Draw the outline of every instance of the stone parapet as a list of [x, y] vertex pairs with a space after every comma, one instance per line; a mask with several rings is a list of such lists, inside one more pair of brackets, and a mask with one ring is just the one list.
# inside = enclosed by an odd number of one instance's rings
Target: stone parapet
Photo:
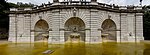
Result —
[[64, 2], [51, 3], [47, 4], [43, 4], [39, 6], [37, 6], [30, 8], [10, 8], [10, 12], [8, 13], [35, 13], [49, 10], [58, 9], [66, 9], [75, 7], [80, 8], [87, 8], [98, 9], [110, 11], [116, 12], [121, 13], [119, 12], [130, 13], [136, 13], [134, 12], [138, 13], [136, 12], [141, 13], [145, 11], [142, 10], [142, 6], [135, 6], [131, 5], [125, 6], [120, 6], [113, 4], [114, 5], [110, 5], [102, 3], [95, 2], [81, 1], [70, 1], [72, 2], [68, 1], [62, 1]]

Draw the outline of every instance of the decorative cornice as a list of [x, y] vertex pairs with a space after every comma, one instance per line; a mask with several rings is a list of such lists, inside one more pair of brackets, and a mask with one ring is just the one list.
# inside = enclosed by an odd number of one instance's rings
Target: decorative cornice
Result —
[[24, 14], [25, 17], [31, 17], [31, 14]]
[[143, 16], [145, 14], [141, 13], [136, 13], [136, 16]]
[[123, 13], [143, 13], [144, 11], [141, 6], [121, 6], [111, 5], [100, 3], [96, 3], [99, 5], [95, 5], [89, 4], [92, 2], [83, 2], [79, 1], [81, 2], [77, 1], [75, 2], [59, 2], [59, 5], [52, 5], [53, 3], [43, 5], [31, 8], [21, 8], [23, 9], [19, 8], [14, 8], [10, 9], [10, 12], [8, 13], [13, 14], [17, 14], [15, 13], [22, 14], [29, 14], [41, 12], [50, 10], [61, 9], [70, 9], [76, 7], [78, 9], [95, 9], [95, 11], [98, 10], [96, 11], [101, 10], [103, 10], [112, 12]]

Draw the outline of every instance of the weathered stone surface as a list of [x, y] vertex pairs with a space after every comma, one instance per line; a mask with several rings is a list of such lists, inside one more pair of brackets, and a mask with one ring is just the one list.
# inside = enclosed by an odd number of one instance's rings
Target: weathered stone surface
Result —
[[[134, 9], [132, 9], [128, 10], [126, 6], [120, 7], [118, 5], [118, 9], [110, 5], [98, 3], [88, 2], [85, 4], [80, 3], [75, 5], [70, 3], [69, 4], [65, 2], [56, 2], [60, 4], [51, 5], [53, 4], [42, 5], [44, 6], [42, 7], [36, 7], [33, 9], [25, 9], [21, 11], [20, 11], [17, 9], [11, 9], [10, 14], [9, 37], [9, 41], [16, 42], [34, 42], [35, 40], [36, 34], [35, 36], [36, 31], [35, 29], [36, 23], [40, 20], [45, 20], [45, 21], [48, 25], [48, 29], [44, 31], [46, 31], [48, 32], [48, 36], [49, 38], [47, 39], [48, 43], [52, 43], [56, 44], [65, 43], [65, 32], [72, 32], [65, 29], [65, 24], [67, 21], [68, 20], [74, 17], [76, 17], [80, 19], [84, 22], [85, 26], [81, 32], [82, 33], [84, 32], [85, 34], [83, 35], [85, 38], [84, 42], [89, 43], [99, 43], [103, 40], [105, 39], [110, 40], [110, 39], [105, 37], [104, 39], [102, 38], [103, 30], [102, 25], [104, 21], [108, 19], [112, 20], [115, 24], [113, 25], [116, 25], [115, 30], [113, 29], [108, 30], [106, 29], [108, 31], [107, 35], [108, 33], [110, 36], [111, 38], [111, 34], [109, 34], [109, 31], [111, 32], [112, 31], [116, 33], [115, 36], [116, 39], [113, 41], [122, 42], [139, 42], [140, 40], [144, 40], [143, 33], [143, 14], [141, 9], [139, 8], [141, 7], [134, 7]], [[109, 25], [109, 23], [107, 23], [104, 25]], [[73, 23], [77, 23], [79, 21], [77, 21]], [[76, 24], [78, 25], [82, 24], [80, 23], [81, 24]], [[97, 1], [95, 0], [94, 0], [92, 1]], [[105, 27], [110, 27], [108, 26], [107, 26]], [[40, 31], [38, 32], [43, 32], [41, 31]], [[98, 5], [95, 5], [96, 4]], [[59, 6], [56, 6], [57, 5]]]

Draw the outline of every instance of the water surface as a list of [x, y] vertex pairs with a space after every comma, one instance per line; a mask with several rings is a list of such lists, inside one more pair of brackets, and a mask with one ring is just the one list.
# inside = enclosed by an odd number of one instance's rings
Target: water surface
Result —
[[[89, 44], [79, 43], [75, 43], [59, 44], [52, 44], [42, 43], [26, 44], [21, 43], [17, 44], [13, 43], [9, 43], [11, 44], [0, 45], [0, 55], [149, 55], [150, 53], [150, 44], [138, 43], [109, 43], [93, 44]], [[55, 51], [51, 54], [43, 54], [42, 52], [46, 51], [47, 50], [53, 50]]]

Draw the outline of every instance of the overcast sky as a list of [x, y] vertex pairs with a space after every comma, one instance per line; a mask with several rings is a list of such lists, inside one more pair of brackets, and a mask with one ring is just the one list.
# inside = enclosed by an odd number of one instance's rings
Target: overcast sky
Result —
[[[110, 4], [123, 5], [139, 5], [141, 3], [139, 1], [141, 0], [98, 0], [98, 2], [103, 3]], [[29, 3], [30, 2], [34, 4], [41, 5], [39, 4], [51, 2], [54, 0], [8, 0], [6, 1], [14, 3], [18, 2]], [[150, 5], [150, 0], [143, 0], [142, 5]], [[62, 1], [64, 0], [60, 0], [58, 1]], [[89, 1], [91, 0], [87, 0]]]

